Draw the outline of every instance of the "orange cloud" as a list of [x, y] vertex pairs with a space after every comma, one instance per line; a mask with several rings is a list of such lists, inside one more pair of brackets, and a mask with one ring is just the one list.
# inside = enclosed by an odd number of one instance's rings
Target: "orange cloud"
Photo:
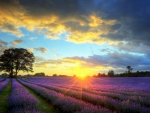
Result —
[[77, 30], [72, 30], [71, 29], [70, 34], [67, 39], [69, 41], [77, 43], [86, 43], [84, 42], [95, 43], [99, 44], [106, 43], [117, 43], [106, 38], [102, 37], [102, 35], [110, 33], [111, 29], [110, 27], [116, 23], [116, 20], [106, 20], [102, 19], [94, 14], [93, 14], [91, 15], [88, 17], [87, 16], [88, 20], [88, 23], [83, 26], [87, 27], [89, 28], [85, 31]]
[[3, 32], [8, 32], [19, 37], [23, 37], [25, 34], [22, 33], [20, 29], [21, 28], [23, 27], [32, 32], [36, 30], [38, 34], [43, 34], [48, 38], [56, 40], [60, 38], [61, 34], [68, 32], [69, 34], [65, 40], [77, 43], [85, 43], [85, 42], [101, 44], [102, 43], [113, 43], [112, 41], [101, 36], [107, 34], [111, 31], [110, 27], [116, 23], [116, 20], [107, 20], [103, 19], [97, 15], [95, 14], [91, 14], [87, 16], [85, 15], [68, 15], [65, 17], [58, 13], [50, 13], [46, 12], [45, 14], [39, 14], [38, 16], [31, 13], [30, 14], [30, 10], [32, 13], [32, 7], [29, 9], [21, 5], [20, 4], [18, 0], [13, 0], [11, 4], [6, 4], [6, 2], [0, 2], [1, 3], [0, 8], [0, 19], [1, 23], [0, 26], [0, 30]]
[[19, 23], [21, 22], [20, 18], [24, 13], [24, 8], [19, 4], [18, 0], [11, 0], [13, 1], [9, 1], [9, 3], [8, 3], [4, 1], [0, 1], [0, 23], [1, 21], [0, 26], [0, 30], [3, 32], [8, 32], [19, 37], [25, 36], [24, 35], [19, 28], [22, 27], [24, 27]]

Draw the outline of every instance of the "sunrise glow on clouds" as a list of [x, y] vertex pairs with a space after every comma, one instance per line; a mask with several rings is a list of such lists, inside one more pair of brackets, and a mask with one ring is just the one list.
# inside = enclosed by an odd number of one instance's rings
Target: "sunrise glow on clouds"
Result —
[[141, 70], [149, 70], [150, 68], [150, 25], [150, 7], [149, 9], [150, 2], [147, 0], [144, 1], [140, 0], [127, 1], [125, 0], [114, 0], [110, 1], [102, 0], [46, 0], [1, 0], [0, 5], [0, 55], [6, 48], [13, 47], [20, 47], [28, 49], [31, 52], [33, 52], [36, 58], [34, 65], [34, 73], [39, 72], [44, 72], [48, 75], [57, 74], [68, 74], [66, 75], [83, 74], [90, 75], [98, 73], [107, 73], [111, 68], [117, 73], [126, 71], [126, 66], [131, 65], [134, 69], [134, 71]]

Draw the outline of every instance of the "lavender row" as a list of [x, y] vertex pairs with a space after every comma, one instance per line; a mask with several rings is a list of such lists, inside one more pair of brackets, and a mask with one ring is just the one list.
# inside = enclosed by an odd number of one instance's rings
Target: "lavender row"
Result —
[[[109, 90], [108, 91], [100, 89], [96, 88], [98, 89], [94, 88], [96, 89], [93, 89], [99, 92], [111, 92], [116, 93], [127, 96], [133, 95], [138, 96], [142, 96], [146, 97], [150, 99], [150, 94], [149, 96], [150, 92], [150, 89], [144, 90], [139, 88], [138, 90], [136, 89], [137, 90], [134, 89], [130, 90], [129, 88], [129, 90], [126, 88], [121, 87], [122, 89], [123, 90], [118, 90], [117, 88], [114, 90], [113, 91]], [[125, 89], [127, 90], [124, 90]]]
[[6, 78], [0, 78], [0, 82], [3, 82], [5, 79]]
[[[149, 98], [150, 96], [148, 90], [144, 90], [139, 88], [135, 90], [135, 88], [126, 87], [122, 87], [118, 86], [120, 87], [114, 86], [116, 87], [110, 86], [108, 88], [108, 84], [107, 87], [101, 86], [95, 87], [96, 91], [97, 89], [101, 91], [97, 91], [95, 92], [100, 92], [100, 94], [102, 94], [104, 96], [110, 97], [116, 99], [120, 99], [118, 100], [124, 101], [124, 102], [129, 100], [130, 102], [134, 104], [134, 103], [138, 103], [147, 107], [149, 107], [150, 103]], [[40, 80], [39, 81], [40, 84], [53, 85], [50, 83], [51, 81], [51, 80], [49, 81], [49, 79], [45, 79], [45, 81], [43, 78], [42, 84]], [[36, 83], [35, 79], [32, 79], [32, 82]], [[72, 89], [78, 89], [78, 87], [76, 86]], [[59, 86], [61, 85], [62, 86], [61, 82], [60, 84], [56, 84], [58, 85], [56, 86], [60, 85]], [[87, 91], [83, 89], [82, 91]], [[59, 78], [60, 82], [62, 81]], [[90, 91], [89, 93], [91, 93]], [[101, 89], [98, 89], [99, 88]]]
[[6, 86], [10, 80], [8, 79], [7, 79], [2, 82], [0, 82], [0, 94]]
[[[83, 87], [82, 92], [83, 93], [82, 95], [82, 99], [84, 99], [83, 96], [84, 96], [83, 94], [87, 95], [89, 95], [84, 92], [86, 92], [98, 95], [100, 98], [104, 98], [111, 101], [115, 101], [113, 99], [121, 100], [116, 103], [120, 103], [121, 101], [124, 102], [130, 100], [128, 101], [132, 102], [132, 104], [136, 104], [137, 106], [141, 106], [150, 107], [150, 100], [144, 97], [138, 96], [126, 96], [122, 95], [115, 93], [117, 94], [112, 93], [108, 93], [104, 92], [105, 93], [100, 93], [100, 95], [103, 95], [101, 96], [100, 97], [98, 92], [93, 92], [95, 91], [88, 90], [84, 88]], [[68, 95], [78, 99], [81, 99], [81, 95], [78, 91], [79, 91], [82, 89], [78, 87], [74, 87], [70, 89], [75, 90], [77, 91], [72, 91], [71, 92], [69, 88], [69, 91], [69, 92], [65, 93]], [[42, 85], [45, 87], [47, 87], [51, 89], [51, 90], [55, 90], [55, 91], [63, 93], [67, 91], [68, 89], [63, 89], [51, 87], [50, 88], [48, 82], [47, 85]], [[91, 101], [93, 100], [87, 99], [84, 100], [92, 103], [96, 103], [94, 102], [93, 101], [95, 100]], [[115, 106], [113, 105], [110, 106], [112, 107], [109, 107], [115, 109], [115, 108], [111, 106]], [[33, 80], [32, 82], [35, 83], [37, 82]], [[100, 105], [104, 107], [104, 105], [103, 104], [100, 104]], [[113, 98], [114, 99], [106, 98], [109, 97]], [[38, 84], [42, 84], [41, 82], [39, 83], [38, 81]], [[112, 102], [107, 102], [110, 103]], [[106, 106], [107, 106], [109, 105], [105, 105]], [[44, 82], [43, 84], [45, 84]], [[106, 102], [102, 102], [104, 103]], [[141, 105], [138, 105], [139, 104]]]
[[43, 113], [37, 109], [37, 107], [38, 101], [28, 92], [26, 88], [16, 81], [16, 79], [12, 79], [11, 94], [8, 99], [8, 102], [9, 112], [14, 113]]
[[34, 77], [29, 77], [31, 78], [26, 78], [26, 80], [32, 82], [36, 81], [42, 83], [42, 84], [46, 83], [50, 83], [52, 85], [56, 86], [57, 84], [60, 85], [58, 84], [65, 85], [69, 85], [73, 83], [74, 83], [75, 79], [74, 79], [71, 77], [64, 77], [66, 78], [62, 77], [63, 78], [59, 77], [59, 81], [57, 77], [36, 77], [38, 78]]
[[[142, 105], [149, 107], [150, 105], [150, 90], [145, 90], [137, 89], [139, 90], [132, 89], [132, 90], [127, 88], [127, 89], [123, 87], [121, 87], [122, 91], [118, 89], [121, 89], [118, 87], [117, 89], [117, 87], [112, 91], [113, 90], [108, 90], [111, 88], [106, 89], [108, 88], [104, 86], [100, 87], [95, 88], [97, 87], [95, 87], [91, 89], [92, 88], [84, 88], [83, 86], [83, 91], [84, 91], [95, 94], [109, 97], [115, 99], [121, 100], [122, 101], [130, 99], [128, 100], [139, 103]], [[81, 87], [78, 87], [74, 86], [68, 89], [77, 90], [81, 90]], [[68, 86], [57, 86], [60, 87], [68, 88]], [[48, 83], [47, 85], [49, 85]]]
[[[118, 99], [122, 101], [128, 100], [129, 99], [131, 101], [139, 103], [142, 105], [149, 107], [150, 103], [150, 94], [149, 96], [150, 92], [149, 90], [149, 93], [147, 89], [146, 91], [144, 90], [138, 89], [138, 90], [134, 88], [118, 87], [114, 86], [116, 87], [110, 86], [112, 87], [108, 87], [108, 85], [106, 86], [100, 86], [96, 87], [95, 85], [95, 89], [97, 90], [98, 89], [101, 91], [96, 91], [97, 92], [101, 92], [99, 93], [103, 96], [106, 96], [114, 99]], [[37, 78], [36, 77], [36, 81], [35, 78], [31, 78], [33, 79], [29, 79], [29, 81], [34, 83], [35, 81], [35, 84], [38, 79], [38, 83], [45, 85], [45, 84], [47, 85], [51, 85], [53, 86], [51, 82], [54, 80], [52, 79], [51, 81], [51, 77], [49, 80], [48, 78], [46, 79], [44, 78], [41, 80]], [[73, 86], [74, 91], [75, 89], [79, 90], [82, 88], [75, 86]], [[62, 85], [58, 87], [60, 87], [65, 86], [65, 85], [60, 84]], [[62, 82], [60, 78], [56, 80], [60, 80], [60, 82]], [[68, 85], [66, 85], [66, 87], [68, 87]], [[82, 89], [85, 91], [87, 90]], [[95, 92], [94, 93], [95, 95]]]
[[[125, 96], [129, 96], [134, 94], [134, 96], [139, 96], [143, 97], [141, 96], [148, 98], [146, 99], [150, 99], [150, 94], [149, 96], [150, 90], [150, 88], [145, 90], [145, 89], [137, 87], [138, 88], [134, 87], [128, 86], [129, 87], [121, 86], [121, 83], [119, 86], [113, 85], [107, 85], [109, 84], [104, 85], [100, 85], [96, 82], [98, 82], [97, 78], [96, 81], [93, 81], [89, 79], [90, 83], [91, 83], [93, 88], [92, 89], [102, 92], [106, 92], [115, 93]], [[54, 77], [48, 78], [44, 78], [40, 77], [42, 78], [28, 78], [28, 81], [33, 82], [31, 83], [37, 82], [44, 85], [48, 85], [47, 84], [51, 86], [65, 86], [69, 87], [72, 84], [74, 84], [74, 87], [80, 87], [79, 83], [78, 82], [75, 78], [54, 78], [56, 77], [52, 78]]]
[[[83, 86], [83, 89], [88, 89], [89, 90], [98, 92], [104, 94], [110, 93], [117, 94], [124, 96], [132, 96], [130, 95], [145, 97], [148, 99], [150, 99], [150, 89], [148, 90], [149, 89], [145, 90], [141, 89], [140, 88], [135, 90], [135, 88], [131, 89], [125, 87], [121, 87], [119, 86], [114, 88], [113, 90], [107, 87], [108, 86], [104, 86], [98, 87], [100, 86], [96, 86], [93, 88], [84, 88]], [[82, 87], [73, 86], [71, 89], [78, 90]], [[63, 85], [57, 87], [64, 87], [68, 88], [68, 86], [61, 86]], [[47, 85], [49, 85], [48, 82]], [[113, 87], [112, 85], [111, 87]]]
[[[100, 92], [92, 90], [86, 88], [82, 88], [82, 90], [84, 92], [86, 92], [98, 95], [105, 96], [115, 99], [122, 101], [126, 101], [129, 100], [135, 103], [138, 103], [143, 106], [150, 107], [150, 99], [149, 98], [144, 96], [145, 97], [141, 96], [136, 96], [133, 94], [132, 96], [130, 95], [131, 96], [127, 95], [122, 95], [118, 93], [106, 92]], [[66, 87], [60, 86], [66, 90], [71, 90], [80, 91], [81, 89], [81, 88], [69, 88], [69, 89]]]
[[108, 93], [104, 92], [99, 92], [87, 89], [84, 89], [82, 90], [93, 94], [101, 95], [113, 98], [113, 99], [117, 99], [123, 101], [127, 101], [128, 100], [133, 102], [138, 103], [142, 106], [150, 107], [150, 98], [148, 97], [150, 96], [148, 93], [149, 96], [146, 95], [147, 96], [139, 95], [141, 94], [137, 95], [134, 95], [134, 91], [133, 90], [133, 94], [129, 95], [124, 95], [117, 93], [119, 94], [115, 93], [110, 93], [112, 92]]
[[[105, 107], [111, 110], [124, 113], [129, 112], [135, 113], [139, 112], [146, 113], [150, 112], [150, 109], [149, 109], [145, 107], [143, 107], [136, 103], [134, 103], [128, 100], [122, 101], [122, 102], [114, 100], [114, 99], [106, 97], [107, 96], [101, 96], [88, 93], [87, 93], [83, 91], [81, 93], [77, 91], [69, 90], [68, 91], [64, 89], [56, 87], [52, 87], [44, 85], [40, 85], [41, 86], [49, 89], [52, 90], [56, 91], [60, 93], [64, 93], [64, 94], [72, 97], [77, 99], [81, 99], [85, 101], [89, 102], [96, 105], [101, 105], [99, 106]], [[36, 84], [38, 85], [40, 84]]]
[[19, 80], [22, 84], [32, 89], [33, 90], [42, 97], [49, 101], [53, 106], [57, 108], [63, 113], [91, 113], [91, 110], [94, 113], [112, 113], [107, 109], [105, 109], [98, 106], [95, 106], [91, 104], [89, 104], [71, 97], [65, 96], [63, 94], [55, 92], [56, 91], [50, 90], [49, 89], [33, 84], [29, 83]]
[[[115, 91], [116, 87], [117, 89], [118, 90], [123, 91], [123, 90], [127, 91], [131, 91], [136, 89], [137, 90], [141, 89], [141, 90], [145, 89], [147, 90], [149, 89], [150, 91], [150, 78], [130, 78], [132, 77], [128, 78], [96, 78], [90, 77], [92, 78], [86, 78], [86, 81], [91, 82], [89, 83], [93, 86], [91, 87], [96, 87], [97, 90], [97, 88], [106, 90], [107, 89], [110, 91], [110, 90]], [[78, 79], [74, 77], [42, 77], [38, 78], [32, 77], [34, 78], [30, 77], [32, 78], [28, 78], [28, 82], [30, 79], [30, 81], [35, 80], [41, 82], [46, 82], [50, 84], [51, 85], [55, 84], [55, 86], [58, 84], [68, 85], [69, 86], [75, 82], [76, 81], [78, 81]], [[75, 87], [76, 86], [79, 84], [75, 83]], [[106, 89], [105, 88], [106, 86]]]
[[82, 88], [82, 91], [94, 94], [98, 95], [105, 96], [115, 99], [122, 101], [127, 99], [129, 97], [119, 94], [120, 93], [108, 92], [101, 92], [94, 90], [92, 90], [88, 88], [76, 87], [72, 87], [68, 89], [68, 87], [64, 86], [57, 86], [63, 88], [67, 90], [71, 90], [80, 91]]

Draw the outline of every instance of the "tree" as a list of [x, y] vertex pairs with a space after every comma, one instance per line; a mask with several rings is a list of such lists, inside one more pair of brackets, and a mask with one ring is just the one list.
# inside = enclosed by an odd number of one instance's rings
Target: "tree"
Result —
[[127, 73], [131, 73], [133, 69], [133, 68], [130, 67], [132, 66], [128, 66], [126, 67], [128, 71], [127, 72]]
[[115, 75], [113, 70], [109, 70], [108, 72], [108, 76], [113, 77]]
[[31, 71], [29, 72], [33, 72], [33, 68], [32, 68], [35, 57], [34, 57], [33, 53], [31, 53], [25, 49], [21, 48], [9, 48], [11, 49], [6, 49], [2, 55], [0, 57], [0, 71], [4, 71], [9, 73], [9, 77], [14, 78], [12, 77], [17, 77], [18, 72], [21, 71], [26, 72], [24, 71], [28, 72]]
[[37, 73], [33, 75], [35, 76], [41, 77], [45, 76], [45, 73], [41, 72], [42, 73]]

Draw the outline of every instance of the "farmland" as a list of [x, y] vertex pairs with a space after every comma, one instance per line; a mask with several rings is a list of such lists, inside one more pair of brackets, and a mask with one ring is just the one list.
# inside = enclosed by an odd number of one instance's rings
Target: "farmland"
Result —
[[74, 77], [30, 77], [28, 78], [8, 79], [0, 78], [0, 100], [2, 100], [0, 103], [1, 108], [0, 109], [2, 113], [10, 112], [13, 113], [150, 113], [150, 78], [142, 77], [130, 77], [122, 78], [124, 77], [118, 78], [98, 78], [90, 77], [85, 79], [81, 79]]

